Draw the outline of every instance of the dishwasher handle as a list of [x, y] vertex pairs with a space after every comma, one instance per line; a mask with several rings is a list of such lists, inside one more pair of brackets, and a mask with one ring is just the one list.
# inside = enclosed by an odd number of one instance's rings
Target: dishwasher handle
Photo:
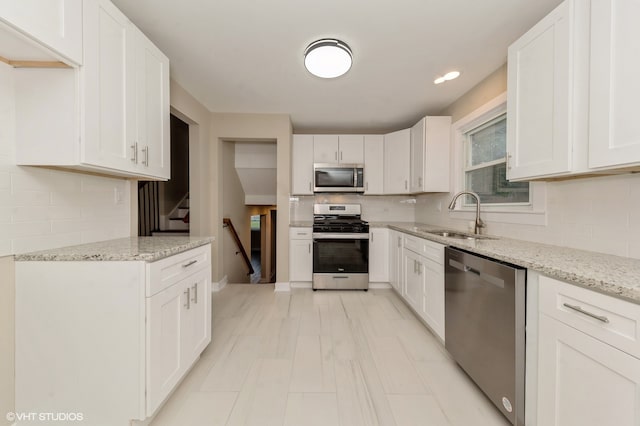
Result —
[[505, 284], [504, 280], [498, 277], [480, 271], [469, 266], [452, 259], [449, 259], [449, 264], [450, 266], [463, 272], [469, 272], [474, 274], [481, 278], [481, 280], [485, 281], [497, 287], [504, 288]]
[[475, 274], [479, 276], [481, 272], [467, 265], [465, 265], [461, 263], [451, 259], [449, 259], [449, 265], [463, 272], [470, 272]]

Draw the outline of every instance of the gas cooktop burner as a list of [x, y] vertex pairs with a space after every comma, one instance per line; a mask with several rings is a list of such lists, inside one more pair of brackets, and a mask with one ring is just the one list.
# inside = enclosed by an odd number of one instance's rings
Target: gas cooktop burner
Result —
[[362, 220], [360, 214], [360, 205], [338, 205], [318, 204], [314, 206], [314, 216], [313, 233], [323, 232], [328, 233], [369, 233], [369, 228], [368, 222]]

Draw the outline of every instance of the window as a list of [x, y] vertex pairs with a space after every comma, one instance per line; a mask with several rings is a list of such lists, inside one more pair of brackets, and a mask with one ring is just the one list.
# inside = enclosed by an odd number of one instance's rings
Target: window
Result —
[[[464, 182], [465, 190], [476, 192], [479, 196], [482, 204], [487, 205], [528, 205], [530, 201], [529, 182], [510, 182], [506, 180], [506, 114], [504, 113], [465, 132], [464, 137], [465, 151]], [[474, 205], [475, 201], [469, 196], [465, 196], [464, 207]]]

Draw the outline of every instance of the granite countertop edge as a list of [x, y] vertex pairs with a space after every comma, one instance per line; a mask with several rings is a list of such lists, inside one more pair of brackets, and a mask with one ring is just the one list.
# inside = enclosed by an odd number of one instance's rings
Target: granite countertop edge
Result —
[[497, 236], [493, 239], [471, 241], [442, 237], [422, 231], [427, 230], [446, 229], [446, 227], [417, 223], [388, 222], [372, 222], [370, 228], [388, 228], [446, 245], [458, 248], [530, 269], [547, 276], [635, 303], [640, 305], [640, 260], [636, 259], [546, 244], [506, 238]]
[[214, 242], [215, 237], [192, 237], [170, 236], [168, 237], [133, 237], [116, 239], [46, 250], [14, 255], [14, 261], [25, 261], [140, 261], [153, 262], [174, 255]]

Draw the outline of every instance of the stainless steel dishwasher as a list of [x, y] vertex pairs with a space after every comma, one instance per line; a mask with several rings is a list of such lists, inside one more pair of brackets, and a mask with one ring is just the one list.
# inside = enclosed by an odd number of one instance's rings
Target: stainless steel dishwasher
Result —
[[526, 269], [447, 246], [445, 250], [445, 347], [456, 361], [511, 423], [517, 426], [524, 426], [525, 354], [525, 329]]

